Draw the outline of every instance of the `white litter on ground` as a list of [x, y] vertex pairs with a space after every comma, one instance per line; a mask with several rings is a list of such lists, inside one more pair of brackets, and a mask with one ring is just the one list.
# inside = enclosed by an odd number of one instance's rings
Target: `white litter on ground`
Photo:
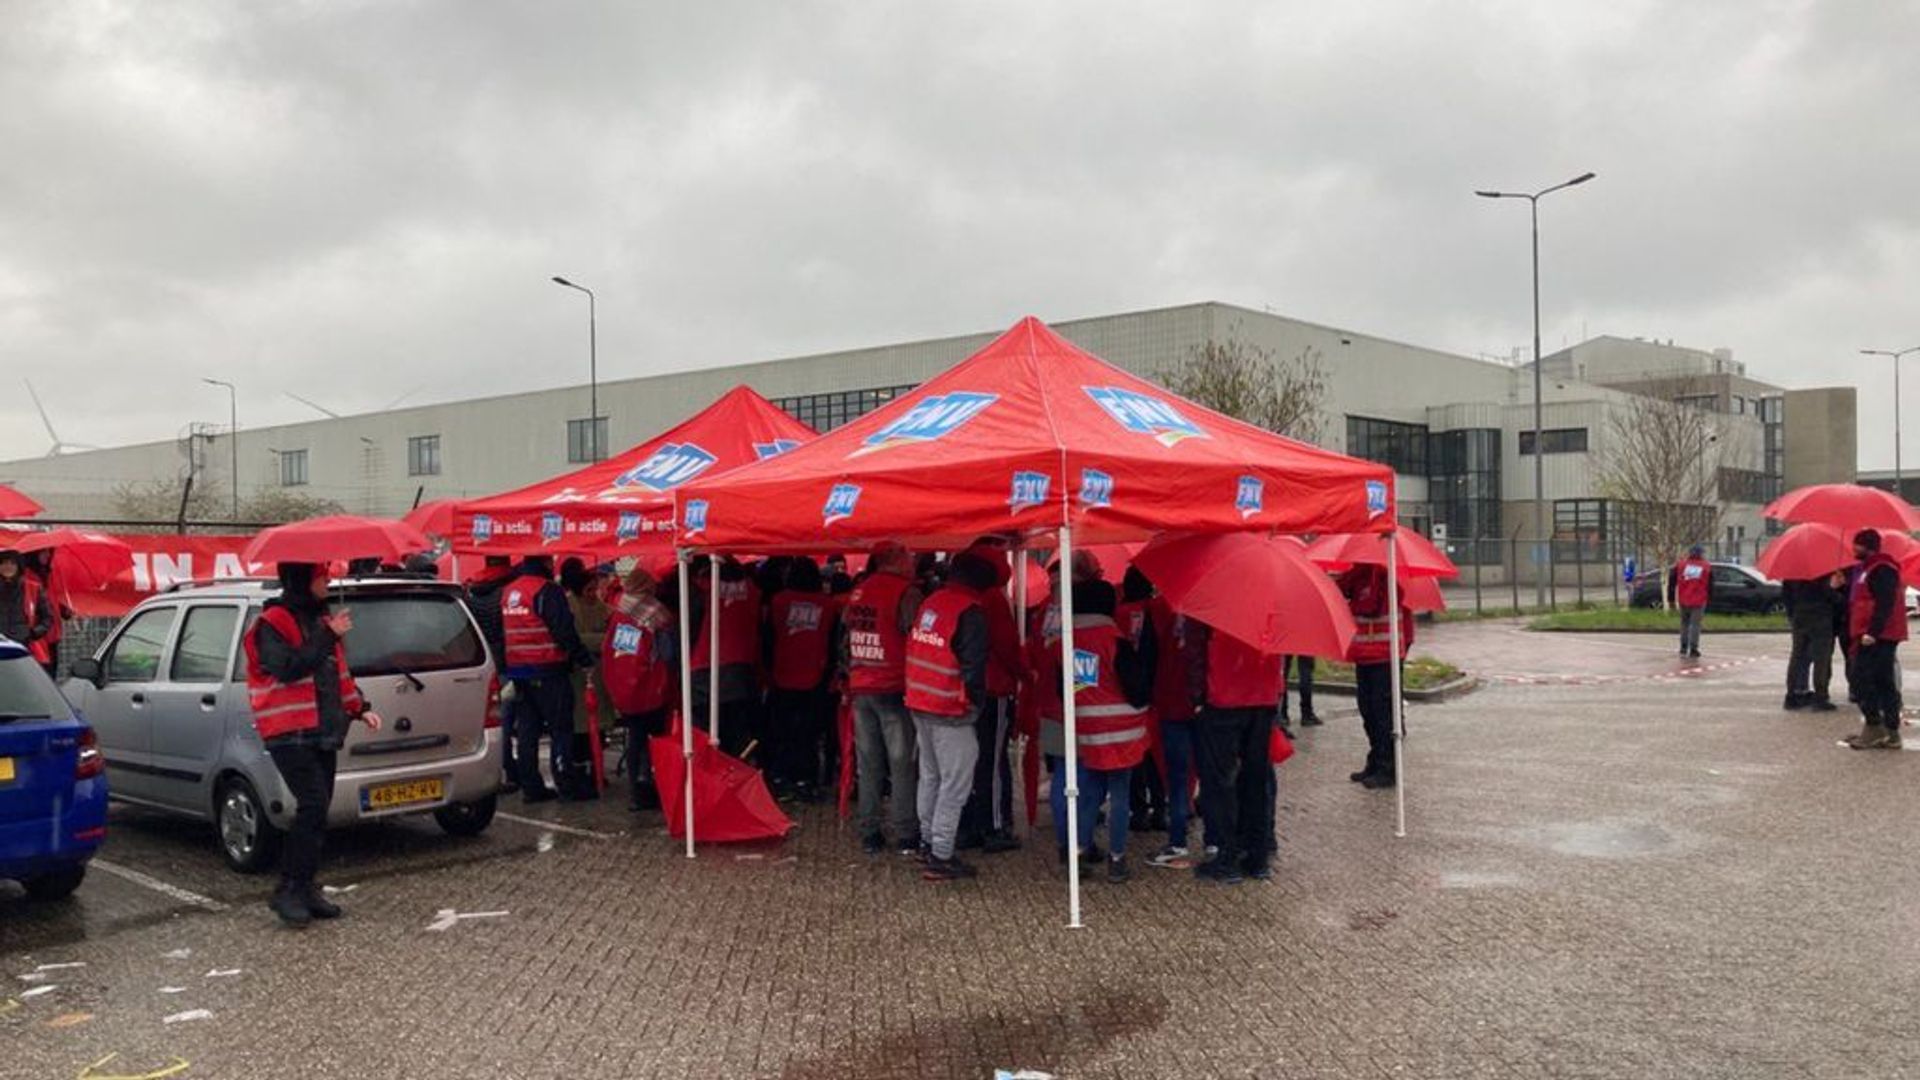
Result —
[[434, 920], [425, 929], [429, 932], [442, 932], [451, 928], [462, 920], [484, 919], [506, 917], [509, 911], [498, 911], [467, 913], [459, 913], [452, 909], [441, 909], [436, 912]]
[[158, 992], [164, 994], [177, 994], [187, 992], [187, 987], [160, 987]]
[[163, 1024], [171, 1024], [212, 1019], [214, 1013], [205, 1009], [196, 1009], [170, 1015], [163, 1018]]
[[552, 851], [555, 845], [555, 836], [551, 833], [543, 833], [537, 838], [536, 845], [536, 851], [540, 853], [546, 853]]
[[330, 894], [342, 894], [349, 893], [355, 890], [359, 887], [358, 883], [335, 887], [331, 885], [323, 886], [323, 893]]
[[81, 968], [87, 966], [85, 962], [67, 962], [63, 963], [42, 964], [37, 966], [36, 972], [43, 972]]
[[163, 959], [177, 960], [190, 958], [193, 951], [191, 948], [181, 948], [163, 954]]
[[205, 978], [221, 978], [237, 976], [243, 973], [243, 969], [212, 969], [207, 972]]
[[55, 985], [43, 985], [22, 992], [19, 996], [23, 1000], [37, 997], [51, 992], [59, 988]]

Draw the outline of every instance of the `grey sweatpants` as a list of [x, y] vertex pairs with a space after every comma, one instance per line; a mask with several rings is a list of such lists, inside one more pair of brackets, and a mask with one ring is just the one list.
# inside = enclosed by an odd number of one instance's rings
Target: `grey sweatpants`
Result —
[[979, 757], [979, 743], [973, 726], [974, 714], [959, 717], [938, 717], [915, 711], [913, 715], [919, 759], [918, 812], [921, 834], [936, 859], [951, 859], [961, 816], [971, 792], [975, 768]]
[[1680, 647], [1683, 652], [1698, 652], [1704, 612], [1704, 607], [1681, 607], [1681, 624]]

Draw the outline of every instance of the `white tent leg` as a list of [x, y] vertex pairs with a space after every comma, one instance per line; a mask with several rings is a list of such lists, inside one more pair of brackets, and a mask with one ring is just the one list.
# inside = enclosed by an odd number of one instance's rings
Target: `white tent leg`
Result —
[[1069, 928], [1082, 928], [1081, 907], [1080, 852], [1077, 839], [1078, 807], [1078, 781], [1077, 722], [1074, 689], [1074, 638], [1073, 627], [1071, 527], [1063, 525], [1059, 531], [1060, 591], [1059, 602], [1060, 614], [1064, 744], [1063, 759], [1069, 882]]
[[682, 721], [681, 725], [684, 778], [684, 813], [686, 858], [695, 858], [694, 811], [693, 734], [692, 719], [691, 651], [690, 552], [683, 549], [678, 552], [679, 614]]
[[1406, 837], [1406, 779], [1403, 748], [1405, 732], [1402, 692], [1400, 593], [1398, 578], [1398, 554], [1395, 534], [1386, 536], [1388, 589], [1390, 689], [1392, 702], [1396, 804], [1396, 820], [1395, 837]]
[[721, 631], [721, 578], [719, 557], [709, 557], [710, 601], [707, 612], [709, 635], [709, 735], [712, 742], [717, 748], [720, 744]]

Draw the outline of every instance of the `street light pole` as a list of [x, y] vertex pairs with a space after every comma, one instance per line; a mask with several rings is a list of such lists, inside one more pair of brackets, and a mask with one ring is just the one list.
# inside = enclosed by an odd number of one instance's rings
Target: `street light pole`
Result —
[[[1475, 191], [1476, 195], [1485, 198], [1525, 198], [1530, 204], [1531, 232], [1533, 328], [1533, 409], [1534, 476], [1533, 513], [1537, 539], [1550, 542], [1544, 507], [1544, 462], [1543, 375], [1541, 363], [1541, 336], [1539, 271], [1538, 201], [1547, 194], [1584, 183], [1595, 178], [1596, 173], [1588, 172], [1570, 180], [1530, 194], [1483, 190]], [[1545, 568], [1536, 568], [1536, 607], [1542, 609], [1546, 606]]]
[[585, 293], [589, 301], [590, 365], [590, 411], [588, 431], [592, 444], [589, 460], [597, 462], [603, 458], [603, 450], [599, 436], [599, 416], [597, 406], [597, 322], [596, 299], [592, 290], [574, 283], [556, 274], [551, 280], [559, 285]]
[[230, 401], [230, 429], [229, 433], [231, 457], [231, 519], [235, 524], [240, 521], [239, 500], [239, 460], [237, 414], [237, 391], [234, 385], [229, 382], [208, 378], [202, 378], [204, 383], [228, 389]]
[[1899, 371], [1901, 357], [1920, 351], [1920, 345], [1901, 350], [1860, 349], [1860, 354], [1890, 357], [1893, 362], [1894, 384], [1893, 389], [1894, 413], [1894, 493], [1904, 499], [1901, 448], [1902, 450], [1900, 405], [1901, 401]]

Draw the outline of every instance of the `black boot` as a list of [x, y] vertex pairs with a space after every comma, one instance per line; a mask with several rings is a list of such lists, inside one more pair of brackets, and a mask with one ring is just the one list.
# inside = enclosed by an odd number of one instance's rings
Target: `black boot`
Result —
[[269, 901], [269, 908], [289, 927], [304, 928], [312, 922], [314, 917], [303, 893], [294, 883], [283, 880]]
[[338, 919], [344, 913], [340, 907], [325, 898], [323, 889], [316, 884], [308, 883], [303, 898], [312, 918], [320, 920]]

